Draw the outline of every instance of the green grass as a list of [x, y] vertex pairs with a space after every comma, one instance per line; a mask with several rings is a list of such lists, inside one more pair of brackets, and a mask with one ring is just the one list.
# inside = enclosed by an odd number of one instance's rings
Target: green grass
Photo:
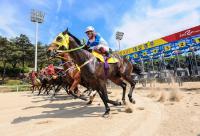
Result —
[[19, 85], [18, 87], [18, 91], [29, 91], [30, 89], [30, 87], [29, 86], [19, 86], [21, 85], [30, 85], [26, 83], [24, 83], [20, 80], [12, 80], [14, 79], [10, 80], [12, 79], [8, 80], [2, 85], [6, 87], [1, 87], [0, 90], [1, 88], [0, 92], [16, 92], [17, 90], [17, 85]]
[[23, 83], [19, 80], [9, 80], [7, 81], [6, 81], [5, 85], [19, 85]]

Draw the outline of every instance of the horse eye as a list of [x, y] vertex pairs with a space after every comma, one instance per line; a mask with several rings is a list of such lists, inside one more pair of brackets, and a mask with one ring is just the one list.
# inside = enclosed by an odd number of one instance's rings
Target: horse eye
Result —
[[61, 42], [63, 40], [61, 36], [58, 36], [56, 39], [57, 42]]

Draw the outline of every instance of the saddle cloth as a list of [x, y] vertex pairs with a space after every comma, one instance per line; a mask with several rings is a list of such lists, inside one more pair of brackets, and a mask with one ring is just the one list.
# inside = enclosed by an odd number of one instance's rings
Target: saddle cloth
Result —
[[[103, 55], [95, 51], [92, 51], [92, 54], [102, 62], [106, 63], [105, 62], [105, 60]], [[108, 62], [110, 64], [119, 62], [119, 60], [118, 59], [111, 56], [111, 58], [110, 56], [107, 60], [107, 64]]]

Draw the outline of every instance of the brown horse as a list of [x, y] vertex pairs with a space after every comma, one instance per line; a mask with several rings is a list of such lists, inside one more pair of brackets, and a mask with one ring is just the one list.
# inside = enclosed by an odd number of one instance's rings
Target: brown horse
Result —
[[[133, 71], [139, 74], [140, 74], [141, 71], [136, 67], [135, 67], [125, 58], [121, 58], [118, 54], [114, 55], [119, 59], [119, 64], [109, 64], [109, 68], [107, 72], [107, 74], [105, 74], [104, 63], [100, 62], [89, 52], [81, 48], [85, 47], [83, 46], [80, 47], [81, 43], [78, 39], [66, 30], [58, 35], [56, 39], [50, 46], [48, 50], [51, 53], [63, 46], [64, 46], [68, 49], [67, 50], [61, 52], [68, 52], [70, 56], [74, 61], [75, 63], [81, 67], [81, 77], [90, 86], [93, 90], [97, 90], [97, 91], [103, 102], [105, 106], [106, 110], [104, 114], [104, 116], [109, 115], [110, 111], [110, 109], [108, 105], [108, 103], [110, 103], [114, 105], [121, 105], [121, 103], [117, 101], [113, 101], [109, 99], [108, 98], [106, 86], [106, 80], [109, 79], [118, 84], [124, 84], [123, 79], [130, 83], [131, 87], [128, 96], [130, 102], [135, 103], [134, 99], [132, 97], [133, 90], [135, 86], [136, 83], [131, 77], [132, 70]], [[125, 103], [125, 94], [126, 90], [123, 90], [123, 96], [122, 96]]]
[[[91, 91], [89, 93], [90, 99], [88, 103], [86, 104], [91, 104], [93, 102], [94, 98], [95, 97], [97, 92], [92, 93], [92, 90], [88, 88], [90, 87], [86, 85], [83, 79], [81, 81], [81, 75], [80, 71], [81, 72], [78, 67], [73, 61], [69, 55], [68, 53], [59, 53], [54, 56], [54, 57], [59, 58], [63, 61], [63, 62], [62, 66], [63, 64], [64, 70], [68, 73], [69, 77], [70, 82], [71, 81], [73, 80], [73, 83], [71, 83], [71, 88], [70, 86], [69, 91], [73, 96], [78, 97], [80, 97], [80, 92], [78, 89], [78, 95], [74, 93], [75, 89], [77, 90], [78, 86], [78, 84], [80, 84], [87, 88], [86, 92], [87, 90]], [[110, 79], [115, 83], [116, 83], [116, 84], [121, 86], [123, 90], [126, 90], [126, 83], [123, 82], [122, 85], [120, 82], [116, 82], [116, 80], [114, 80]], [[122, 97], [122, 99], [125, 104], [125, 99], [124, 101]]]
[[[54, 57], [60, 58], [63, 62], [62, 66], [63, 66], [65, 72], [67, 77], [66, 77], [69, 83], [69, 90], [68, 92], [73, 95], [73, 96], [81, 99], [86, 100], [86, 98], [82, 95], [81, 94], [79, 89], [78, 88], [78, 84], [80, 84], [85, 87], [88, 88], [88, 87], [84, 82], [80, 82], [81, 80], [81, 76], [80, 71], [76, 64], [73, 61], [69, 55], [70, 54], [64, 53], [60, 53], [56, 56]], [[76, 90], [76, 94], [75, 92]]]

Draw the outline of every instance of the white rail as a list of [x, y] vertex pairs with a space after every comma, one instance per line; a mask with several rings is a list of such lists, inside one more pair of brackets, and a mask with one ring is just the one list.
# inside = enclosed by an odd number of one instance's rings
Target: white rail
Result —
[[1, 85], [0, 88], [1, 91], [1, 88], [16, 88], [17, 92], [18, 92], [20, 87], [31, 87], [31, 85]]

